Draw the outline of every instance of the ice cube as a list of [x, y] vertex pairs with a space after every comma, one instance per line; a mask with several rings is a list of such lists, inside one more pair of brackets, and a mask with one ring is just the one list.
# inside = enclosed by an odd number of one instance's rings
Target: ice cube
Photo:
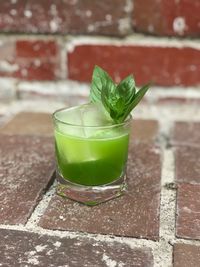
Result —
[[84, 126], [101, 126], [112, 125], [113, 123], [108, 113], [105, 109], [101, 103], [91, 103], [83, 105], [82, 105], [81, 109], [82, 115], [82, 122]]
[[60, 123], [57, 124], [58, 129], [61, 133], [78, 137], [83, 138], [87, 138], [94, 135], [96, 131], [101, 128], [96, 129], [98, 126], [101, 127], [109, 126], [113, 124], [113, 122], [108, 113], [105, 109], [101, 103], [90, 103], [86, 104], [75, 107], [69, 109], [65, 109], [60, 112], [59, 117]]
[[82, 118], [82, 106], [78, 106], [74, 107], [61, 110], [58, 114], [56, 118], [60, 121], [58, 122], [57, 123], [57, 130], [61, 133], [65, 135], [75, 136], [76, 137], [80, 137], [84, 135], [83, 126], [82, 128], [83, 123]]
[[99, 103], [89, 103], [91, 104], [83, 105], [82, 110], [82, 123], [85, 127], [84, 126], [84, 131], [85, 137], [89, 138], [90, 137], [94, 135], [99, 128], [97, 127], [103, 127], [112, 125], [113, 123], [109, 115], [103, 106]]

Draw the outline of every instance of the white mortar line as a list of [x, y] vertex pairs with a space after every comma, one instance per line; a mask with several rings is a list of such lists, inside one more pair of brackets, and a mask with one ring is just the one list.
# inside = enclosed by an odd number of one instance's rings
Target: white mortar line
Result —
[[157, 248], [154, 251], [155, 263], [155, 267], [171, 267], [173, 259], [172, 258], [173, 249], [170, 242], [175, 239], [175, 212], [176, 206], [175, 208], [176, 198], [176, 190], [171, 190], [167, 189], [166, 185], [174, 182], [174, 159], [172, 150], [167, 150], [165, 149], [163, 153], [163, 164], [161, 184], [162, 184], [161, 194], [160, 211], [160, 241]]
[[59, 39], [61, 40], [58, 40], [58, 42], [60, 49], [60, 54], [59, 52], [60, 60], [60, 69], [61, 67], [60, 73], [61, 77], [59, 78], [63, 79], [67, 79], [68, 75], [67, 64], [67, 55], [65, 43], [63, 39]]
[[86, 34], [87, 35], [81, 35], [75, 36], [71, 34], [63, 34], [65, 35], [60, 34], [56, 35], [55, 33], [46, 35], [44, 34], [10, 34], [8, 35], [4, 33], [0, 33], [0, 46], [1, 42], [13, 40], [33, 40], [31, 41], [38, 40], [66, 40], [70, 39], [73, 43], [77, 45], [82, 44], [106, 44], [121, 45], [138, 44], [146, 46], [153, 46], [172, 47], [176, 47], [180, 48], [185, 47], [191, 47], [196, 49], [200, 49], [200, 43], [197, 37], [196, 39], [186, 38], [182, 39], [174, 37], [161, 37], [157, 38], [156, 36], [149, 36], [139, 33], [134, 33], [130, 34], [126, 37], [123, 38], [119, 37], [111, 37], [95, 35], [91, 36]]
[[14, 33], [10, 34], [0, 33], [0, 44], [1, 46], [1, 41], [5, 42], [9, 41], [24, 40], [30, 41], [41, 40], [47, 41], [63, 39], [64, 38], [63, 35], [49, 34], [31, 34], [16, 34]]
[[[90, 238], [96, 241], [109, 242], [113, 243], [111, 242], [115, 241], [124, 244], [126, 244], [134, 248], [140, 248], [138, 247], [148, 248], [152, 248], [155, 252], [155, 250], [159, 249], [160, 243], [163, 241], [155, 241], [142, 238], [130, 237], [125, 237], [110, 235], [88, 233], [86, 232], [82, 232], [62, 230], [53, 230], [45, 229], [41, 227], [38, 226], [33, 228], [29, 228], [21, 224], [15, 225], [0, 224], [0, 229], [5, 230], [22, 231], [30, 233], [33, 233], [41, 235], [48, 235], [53, 237], [64, 238], [81, 238], [86, 239]], [[177, 243], [193, 245], [200, 246], [200, 240], [185, 239], [181, 238], [177, 238], [171, 243]], [[159, 256], [162, 257], [162, 255]], [[159, 267], [161, 267], [160, 264]]]
[[[18, 84], [18, 89], [22, 92], [33, 92], [37, 93], [41, 95], [52, 95], [59, 96], [57, 95], [70, 96], [77, 96], [75, 95], [84, 96], [88, 96], [89, 94], [89, 84], [76, 82], [77, 81], [65, 80], [64, 81], [48, 82], [32, 82], [20, 81]], [[64, 72], [65, 71], [67, 71], [65, 66]], [[66, 66], [66, 62], [65, 60], [65, 64]]]
[[99, 45], [126, 46], [130, 46], [135, 45], [155, 47], [168, 47], [183, 48], [188, 47], [200, 50], [200, 44], [198, 40], [184, 39], [170, 38], [164, 37], [156, 38], [158, 37], [147, 36], [140, 34], [134, 34], [122, 39], [106, 37], [94, 36], [69, 36], [68, 41], [66, 44], [67, 49], [69, 52], [73, 52], [76, 46], [83, 45]]
[[[76, 81], [68, 80], [52, 82], [36, 82], [18, 81], [17, 87], [20, 92], [33, 92], [41, 95], [59, 96], [57, 95], [70, 96], [78, 95], [87, 97], [89, 94], [90, 87], [89, 83], [80, 83]], [[195, 99], [200, 99], [200, 87], [185, 87], [187, 88], [175, 86], [168, 88], [155, 86], [146, 94], [145, 98], [152, 102], [163, 98], [170, 97], [186, 98]], [[63, 67], [63, 72], [66, 72], [66, 61], [64, 56], [64, 63], [62, 63]], [[9, 84], [9, 78], [6, 81], [7, 87]], [[2, 80], [5, 84], [5, 79], [0, 79], [0, 83]], [[64, 77], [64, 73], [61, 75]]]
[[161, 163], [162, 161], [161, 178], [161, 185], [160, 208], [160, 215], [159, 242], [155, 242], [152, 248], [154, 259], [154, 267], [172, 267], [172, 246], [168, 243], [174, 238], [175, 228], [175, 211], [176, 191], [168, 190], [165, 185], [169, 183], [173, 183], [174, 179], [174, 165], [173, 150], [166, 150], [167, 140], [171, 130], [172, 124], [171, 118], [169, 116], [165, 116], [165, 119], [162, 119], [163, 117], [161, 113], [155, 112], [156, 118], [159, 122], [159, 143], [162, 150]]
[[[126, 4], [124, 10], [125, 10], [128, 15], [129, 13], [130, 19], [132, 19], [132, 14], [134, 8], [134, 4], [132, 0], [126, 0]], [[132, 20], [130, 22], [130, 24], [132, 24]]]
[[[58, 81], [54, 82], [48, 81], [39, 82], [35, 81], [31, 82], [25, 81], [19, 81], [17, 86], [19, 90], [26, 91], [32, 91], [43, 94], [64, 94], [73, 95], [80, 94], [78, 95], [88, 96], [90, 87], [90, 84], [71, 80], [66, 80], [62, 81]], [[166, 97], [191, 98], [200, 99], [200, 87], [194, 87], [190, 86], [190, 87], [177, 86], [169, 87], [153, 86], [146, 95], [147, 98], [154, 99], [164, 98]], [[6, 87], [12, 86], [12, 82], [7, 78], [0, 78], [0, 82], [6, 85]], [[66, 61], [64, 56], [64, 63], [63, 63], [66, 73]]]
[[35, 226], [37, 229], [37, 224], [38, 224], [40, 219], [45, 212], [46, 208], [48, 207], [49, 203], [52, 198], [52, 196], [54, 196], [56, 192], [55, 193], [56, 183], [57, 185], [56, 179], [48, 191], [44, 194], [42, 199], [40, 201], [31, 215], [31, 216], [28, 220], [25, 226], [26, 229], [34, 230]]
[[58, 230], [53, 230], [45, 229], [39, 226], [29, 227], [22, 225], [8, 225], [0, 224], [0, 229], [8, 230], [21, 231], [42, 235], [46, 235], [54, 237], [63, 238], [67, 238], [74, 239], [72, 238], [83, 239], [91, 239], [97, 242], [106, 242], [110, 243], [117, 242], [119, 243], [128, 245], [133, 248], [149, 248], [151, 249], [156, 246], [154, 245], [158, 242], [141, 238], [127, 237], [123, 237], [111, 235], [97, 234], [90, 233], [84, 232], [70, 231], [62, 230], [64, 231]]
[[179, 238], [175, 238], [172, 242], [171, 244], [173, 245], [176, 244], [183, 244], [196, 246], [200, 246], [200, 240], [189, 239]]

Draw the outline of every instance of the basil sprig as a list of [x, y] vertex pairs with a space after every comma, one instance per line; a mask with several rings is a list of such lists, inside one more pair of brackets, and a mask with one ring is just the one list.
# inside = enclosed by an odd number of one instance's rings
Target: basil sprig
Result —
[[151, 85], [149, 84], [144, 85], [140, 90], [136, 91], [135, 83], [134, 79], [132, 75], [130, 75], [120, 82], [118, 85], [114, 83], [112, 79], [108, 74], [108, 73], [101, 68], [97, 66], [95, 66], [93, 73], [90, 94], [90, 98], [92, 102], [101, 102], [115, 123], [122, 123], [128, 116], [135, 107], [140, 101], [143, 97]]

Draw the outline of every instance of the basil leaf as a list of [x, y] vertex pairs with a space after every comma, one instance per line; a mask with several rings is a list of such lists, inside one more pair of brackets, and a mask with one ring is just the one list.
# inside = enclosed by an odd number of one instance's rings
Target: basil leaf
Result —
[[102, 91], [101, 92], [101, 101], [103, 105], [110, 115], [112, 108], [112, 101], [113, 101], [111, 97], [112, 93], [113, 92], [115, 91], [115, 87], [116, 87], [112, 80], [108, 79], [104, 80], [104, 86]]
[[127, 98], [127, 99], [131, 99], [131, 98], [135, 93], [135, 83], [134, 79], [132, 75], [130, 75], [127, 77], [118, 84], [117, 89], [120, 95]]
[[132, 75], [130, 75], [123, 80], [117, 85], [113, 81], [111, 77], [101, 67], [95, 66], [93, 73], [90, 94], [90, 98], [92, 102], [101, 102], [105, 109], [109, 114], [112, 119], [113, 119], [115, 123], [120, 123], [124, 121], [128, 116], [131, 112], [134, 107], [138, 104], [149, 88], [150, 84], [144, 86], [136, 93], [135, 81]]
[[135, 88], [135, 83], [134, 79], [132, 75], [130, 75], [127, 77], [122, 81], [121, 81], [117, 87], [117, 90], [121, 98], [122, 96], [124, 100], [124, 104], [126, 108], [132, 101], [134, 97], [136, 89]]
[[130, 104], [123, 116], [122, 120], [123, 122], [135, 107], [141, 100], [149, 88], [150, 86], [150, 84], [147, 84], [143, 86], [135, 95], [133, 100]]
[[109, 76], [107, 72], [106, 72], [101, 68], [95, 65], [92, 78], [90, 94], [90, 98], [92, 102], [101, 102], [101, 95], [102, 89], [106, 87], [106, 83], [109, 81], [114, 84], [111, 77]]
[[121, 119], [126, 111], [127, 108], [130, 104], [135, 94], [135, 83], [132, 75], [131, 75], [127, 77], [122, 81], [120, 83], [116, 88], [116, 89], [110, 96], [111, 101], [109, 101], [110, 103], [109, 107], [110, 111], [110, 115], [113, 120], [118, 123], [119, 121], [120, 123]]

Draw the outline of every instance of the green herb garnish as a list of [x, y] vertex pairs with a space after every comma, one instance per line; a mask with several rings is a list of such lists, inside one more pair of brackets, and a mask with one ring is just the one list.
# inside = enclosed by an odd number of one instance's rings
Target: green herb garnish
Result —
[[135, 82], [133, 77], [134, 76], [130, 75], [123, 80], [117, 85], [107, 73], [101, 67], [95, 66], [93, 73], [90, 94], [90, 98], [92, 102], [101, 102], [115, 123], [122, 123], [128, 116], [135, 107], [140, 101], [143, 97], [151, 85], [149, 84], [144, 85], [141, 89], [137, 91], [135, 86]]

